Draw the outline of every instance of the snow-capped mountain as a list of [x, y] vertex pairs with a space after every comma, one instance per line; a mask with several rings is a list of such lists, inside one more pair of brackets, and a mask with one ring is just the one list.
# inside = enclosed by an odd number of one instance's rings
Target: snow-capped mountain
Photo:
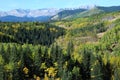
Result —
[[95, 5], [85, 5], [81, 6], [78, 8], [85, 9], [89, 10], [94, 8], [98, 6]]
[[26, 9], [27, 10], [23, 9], [16, 9], [8, 11], [0, 11], [0, 21], [8, 21], [13, 22], [20, 21], [18, 22], [25, 21], [49, 21], [51, 17], [55, 15], [61, 11], [63, 10], [59, 9], [49, 8], [51, 9], [38, 9], [34, 10]]
[[5, 16], [9, 15], [18, 17], [22, 17], [26, 16], [29, 12], [28, 12], [25, 10], [19, 9], [16, 9], [6, 12], [8, 14]]
[[26, 9], [28, 10], [20, 9], [16, 9], [4, 12], [2, 11], [0, 11], [0, 17], [10, 16], [21, 17], [26, 17], [24, 16], [29, 17], [34, 17], [47, 16], [52, 16], [56, 14], [62, 10], [58, 9], [50, 8], [52, 9], [40, 9], [32, 10]]
[[0, 11], [0, 21], [7, 21], [14, 22], [18, 21], [16, 22], [31, 21], [39, 21], [43, 22], [44, 21], [57, 20], [61, 20], [71, 18], [77, 18], [89, 16], [96, 14], [102, 13], [105, 12], [109, 12], [120, 11], [120, 6], [114, 6], [106, 7], [100, 6], [93, 5], [89, 6], [81, 6], [77, 8], [70, 8], [58, 9], [52, 8], [46, 9], [48, 8], [42, 9], [38, 9], [34, 10], [26, 9], [27, 10], [23, 9], [16, 9], [8, 11]]
[[56, 14], [62, 10], [59, 9], [40, 9], [36, 10], [31, 10], [27, 15], [27, 16], [32, 17], [47, 16], [52, 16]]
[[5, 12], [0, 11], [0, 17], [6, 16], [8, 14]]
[[0, 11], [0, 17], [10, 16], [21, 17], [34, 17], [47, 16], [53, 16], [60, 12], [64, 10], [69, 10], [82, 9], [90, 9], [96, 6], [94, 5], [90, 6], [82, 6], [74, 8], [66, 8], [62, 9], [50, 8], [38, 9], [34, 10], [26, 9], [16, 9], [8, 11]]

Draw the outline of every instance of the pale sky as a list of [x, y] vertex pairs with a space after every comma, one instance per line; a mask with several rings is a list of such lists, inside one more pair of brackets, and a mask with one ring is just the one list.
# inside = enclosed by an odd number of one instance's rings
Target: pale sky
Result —
[[106, 6], [120, 6], [120, 0], [0, 0], [0, 11], [5, 11], [15, 9], [20, 9], [18, 8], [23, 9], [34, 9], [49, 8], [71, 8], [87, 5], [91, 5]]

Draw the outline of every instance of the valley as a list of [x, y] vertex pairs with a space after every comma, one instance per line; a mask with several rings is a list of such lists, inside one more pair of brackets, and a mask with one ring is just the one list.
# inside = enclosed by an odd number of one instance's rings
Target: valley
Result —
[[[120, 80], [120, 24], [120, 6], [105, 7], [95, 6], [94, 8], [86, 9], [71, 9], [65, 10], [63, 9], [59, 11], [55, 9], [53, 10], [46, 10], [48, 11], [42, 14], [40, 10], [36, 12], [36, 17], [35, 15], [31, 17], [26, 16], [26, 11], [19, 11], [24, 15], [15, 16], [15, 14], [9, 15], [11, 17], [7, 18], [4, 17], [8, 17], [8, 15], [4, 16], [0, 15], [0, 21], [1, 19], [0, 26], [0, 80]], [[36, 18], [41, 16], [41, 14], [43, 19], [34, 19]], [[44, 22], [45, 16], [49, 16], [49, 21], [47, 18]], [[26, 20], [22, 19], [25, 15]], [[15, 10], [15, 13], [18, 13], [18, 10]], [[32, 17], [32, 20], [27, 19]], [[54, 14], [48, 13], [50, 11]]]

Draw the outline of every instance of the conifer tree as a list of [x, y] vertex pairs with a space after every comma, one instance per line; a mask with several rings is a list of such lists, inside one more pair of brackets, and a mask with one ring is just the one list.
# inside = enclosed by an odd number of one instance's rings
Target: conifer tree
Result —
[[[3, 76], [4, 78], [4, 60], [1, 54], [0, 55], [0, 80], [4, 80]], [[0, 53], [1, 53], [1, 52], [0, 51]]]

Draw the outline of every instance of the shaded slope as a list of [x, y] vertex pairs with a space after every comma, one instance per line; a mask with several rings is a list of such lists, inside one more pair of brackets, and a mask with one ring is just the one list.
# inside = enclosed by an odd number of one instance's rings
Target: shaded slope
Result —
[[64, 10], [58, 13], [57, 15], [53, 16], [52, 20], [59, 20], [64, 19], [68, 17], [76, 14], [87, 10], [85, 9], [76, 9], [74, 10]]

